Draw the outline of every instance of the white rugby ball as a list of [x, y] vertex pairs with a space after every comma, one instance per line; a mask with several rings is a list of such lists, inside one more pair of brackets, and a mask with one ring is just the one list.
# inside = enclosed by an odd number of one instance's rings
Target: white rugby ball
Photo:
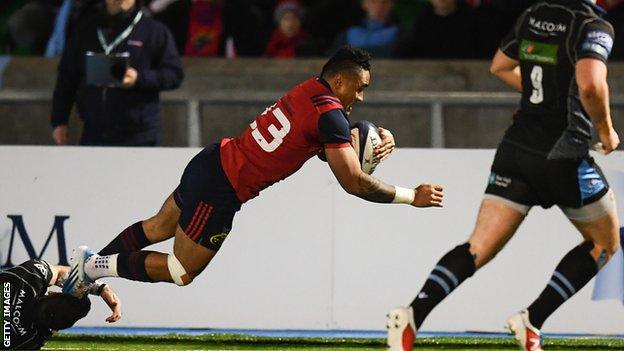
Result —
[[376, 146], [381, 144], [381, 138], [378, 132], [378, 128], [371, 122], [363, 120], [358, 122], [353, 125], [351, 131], [352, 141], [352, 145], [359, 159], [362, 171], [368, 174], [372, 174], [377, 166], [380, 162], [378, 158], [374, 156], [374, 149]]

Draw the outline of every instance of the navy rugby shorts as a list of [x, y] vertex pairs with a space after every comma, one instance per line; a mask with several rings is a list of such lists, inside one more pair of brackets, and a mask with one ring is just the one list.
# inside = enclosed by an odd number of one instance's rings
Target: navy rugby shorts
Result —
[[173, 196], [177, 206], [182, 210], [178, 223], [188, 237], [195, 242], [213, 251], [218, 251], [231, 229], [235, 213], [240, 210], [241, 205], [231, 184], [227, 178], [221, 165], [219, 144], [214, 144], [205, 148], [192, 159], [185, 169], [179, 185], [174, 192]]
[[506, 199], [514, 203], [530, 207], [537, 205], [548, 208], [554, 205], [564, 208], [580, 208], [600, 200], [609, 190], [609, 185], [600, 168], [590, 156], [576, 159], [547, 159], [546, 156], [530, 152], [504, 141], [498, 147], [494, 161], [492, 165], [486, 193]]

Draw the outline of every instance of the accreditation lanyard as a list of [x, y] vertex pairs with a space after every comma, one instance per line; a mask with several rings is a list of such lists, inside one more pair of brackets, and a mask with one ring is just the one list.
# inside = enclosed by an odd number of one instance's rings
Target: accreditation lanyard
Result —
[[110, 54], [113, 50], [116, 47], [130, 35], [136, 25], [142, 17], [142, 11], [139, 11], [130, 25], [118, 36], [115, 39], [111, 44], [107, 44], [103, 33], [100, 27], [97, 31], [99, 41], [106, 55]]

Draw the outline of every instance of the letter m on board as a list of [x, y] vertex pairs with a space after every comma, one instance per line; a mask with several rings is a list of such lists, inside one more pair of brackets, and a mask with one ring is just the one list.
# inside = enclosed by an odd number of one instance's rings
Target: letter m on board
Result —
[[7, 216], [12, 222], [12, 229], [6, 263], [2, 264], [2, 268], [12, 267], [15, 265], [11, 260], [16, 234], [18, 234], [25, 248], [30, 259], [40, 259], [45, 252], [54, 234], [56, 233], [59, 260], [58, 265], [68, 265], [64, 227], [64, 223], [70, 216], [55, 216], [52, 228], [41, 251], [37, 254], [24, 224], [23, 217], [20, 215], [9, 215]]

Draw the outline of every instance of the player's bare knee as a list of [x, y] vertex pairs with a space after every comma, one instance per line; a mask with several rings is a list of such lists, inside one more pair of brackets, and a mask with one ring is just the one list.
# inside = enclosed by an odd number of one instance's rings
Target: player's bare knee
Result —
[[179, 286], [184, 286], [189, 285], [197, 274], [189, 274], [182, 264], [174, 254], [169, 254], [167, 260], [167, 264], [171, 278], [174, 283]]
[[157, 216], [154, 216], [150, 218], [143, 221], [142, 224], [144, 230], [147, 235], [151, 234], [157, 231], [158, 227], [158, 223]]

